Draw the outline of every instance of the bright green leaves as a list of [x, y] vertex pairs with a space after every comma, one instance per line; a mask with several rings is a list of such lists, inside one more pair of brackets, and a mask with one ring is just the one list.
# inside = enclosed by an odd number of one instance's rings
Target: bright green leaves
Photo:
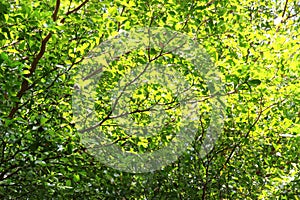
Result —
[[73, 180], [76, 182], [79, 182], [80, 180], [80, 176], [78, 174], [74, 174], [73, 176]]
[[[115, 61], [105, 68], [105, 70], [101, 75], [97, 92], [97, 99], [95, 103], [95, 107], [100, 121], [105, 120], [101, 129], [111, 141], [118, 141], [118, 143], [125, 151], [139, 153], [150, 151], [161, 148], [170, 141], [172, 133], [176, 128], [174, 126], [179, 118], [175, 120], [178, 110], [174, 108], [178, 103], [176, 95], [167, 87], [166, 83], [154, 82], [146, 78], [144, 82], [140, 82], [145, 78], [142, 72], [134, 71], [141, 66], [147, 67], [150, 64], [146, 61], [153, 58], [159, 54], [160, 50], [150, 49], [148, 54], [141, 50], [134, 51], [130, 54], [120, 57], [118, 61]], [[147, 135], [149, 126], [153, 128], [155, 121], [160, 119], [156, 117], [159, 113], [161, 109], [166, 111], [166, 118], [164, 123], [168, 125], [159, 132], [159, 127], [152, 133], [157, 135]], [[142, 76], [139, 80], [136, 81], [140, 83], [136, 87], [130, 84], [134, 84], [135, 76], [127, 76], [133, 73], [137, 76]], [[131, 126], [137, 129], [137, 131], [127, 128]], [[154, 71], [152, 75], [154, 77], [158, 75]], [[175, 118], [170, 122], [169, 117]], [[159, 62], [164, 62], [161, 58]], [[154, 65], [151, 60], [150, 65]], [[131, 121], [126, 123], [126, 119]]]
[[[52, 16], [56, 1], [0, 1], [0, 150], [0, 198], [18, 199], [22, 197], [35, 199], [52, 198], [63, 199], [78, 198], [113, 199], [117, 198], [130, 199], [256, 199], [279, 198], [294, 199], [299, 192], [299, 111], [300, 100], [299, 43], [299, 2], [289, 0], [285, 9], [285, 1], [262, 1], [250, 0], [191, 1], [163, 0], [147, 1], [91, 1], [79, 8], [84, 1], [62, 1], [58, 13], [58, 19], [54, 24]], [[158, 172], [138, 175], [126, 174], [104, 167], [95, 161], [80, 144], [79, 136], [75, 128], [71, 104], [76, 67], [87, 53], [104, 40], [118, 34], [120, 30], [127, 30], [146, 26], [167, 27], [173, 30], [182, 31], [199, 42], [212, 57], [221, 74], [227, 93], [227, 112], [225, 118], [224, 133], [208, 156], [203, 158], [198, 155], [210, 121], [210, 106], [206, 101], [199, 105], [201, 127], [194, 143], [178, 161]], [[107, 120], [100, 129], [107, 134], [107, 142], [114, 142], [126, 151], [133, 153], [150, 152], [161, 148], [171, 142], [183, 112], [178, 107], [178, 93], [168, 89], [163, 83], [149, 83], [141, 86], [127, 95], [123, 102], [132, 123], [139, 127], [152, 126], [158, 105], [165, 109], [164, 128], [155, 135], [129, 134], [120, 125], [129, 126], [115, 119]], [[116, 95], [113, 91], [120, 81], [138, 66], [146, 65], [149, 60], [147, 51], [135, 51], [111, 63], [100, 79], [95, 96], [95, 108], [99, 120], [103, 119], [111, 112]], [[164, 66], [168, 64], [179, 72], [192, 87], [194, 94], [201, 99], [210, 95], [202, 76], [195, 71], [191, 63], [177, 56], [168, 54], [156, 61]], [[21, 87], [23, 78], [30, 74], [29, 68], [41, 49], [41, 42], [49, 32], [53, 34], [47, 44], [44, 54], [32, 76], [28, 78], [29, 88], [21, 99], [16, 97]], [[17, 101], [20, 107], [14, 119], [8, 119], [7, 116]], [[158, 55], [160, 49], [151, 49], [149, 57], [153, 58]], [[276, 25], [273, 21], [282, 18], [282, 22]], [[87, 82], [79, 82], [80, 87], [86, 86]], [[109, 65], [103, 60], [100, 64], [104, 66]]]
[[122, 23], [123, 22], [128, 18], [126, 17], [118, 16], [115, 18], [116, 22]]

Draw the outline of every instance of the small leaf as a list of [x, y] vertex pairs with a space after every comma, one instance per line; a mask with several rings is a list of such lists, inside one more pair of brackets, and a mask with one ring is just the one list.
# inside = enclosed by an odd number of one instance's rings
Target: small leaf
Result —
[[73, 151], [73, 146], [70, 142], [67, 146], [67, 150], [69, 154], [70, 152], [70, 155]]
[[126, 17], [119, 16], [115, 17], [116, 21], [121, 23], [127, 19], [127, 17]]
[[71, 185], [71, 180], [67, 180], [66, 182], [66, 186], [71, 186], [72, 184]]
[[45, 123], [48, 119], [44, 117], [41, 117], [40, 121], [41, 125], [44, 125]]
[[253, 80], [250, 80], [249, 79], [248, 84], [252, 86], [257, 86], [261, 84], [261, 80], [257, 79], [251, 79]]
[[73, 176], [73, 180], [76, 182], [80, 181], [80, 176], [78, 174], [74, 174]]
[[23, 74], [30, 74], [30, 71], [29, 70], [25, 70], [24, 69]]

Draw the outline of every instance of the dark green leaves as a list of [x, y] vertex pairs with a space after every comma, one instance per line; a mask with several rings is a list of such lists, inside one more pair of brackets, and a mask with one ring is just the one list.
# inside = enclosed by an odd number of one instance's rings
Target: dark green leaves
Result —
[[257, 79], [252, 79], [246, 82], [251, 86], [255, 86], [253, 87], [260, 85], [261, 84], [261, 80]]

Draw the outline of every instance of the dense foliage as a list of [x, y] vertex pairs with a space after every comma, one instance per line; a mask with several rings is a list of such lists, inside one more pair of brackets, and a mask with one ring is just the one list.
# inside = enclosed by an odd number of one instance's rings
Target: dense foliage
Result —
[[[160, 199], [264, 199], [280, 197], [284, 199], [300, 199], [300, 177], [299, 173], [300, 115], [300, 34], [300, 3], [296, 1], [218, 0], [185, 1], [175, 0], [130, 0], [106, 1], [102, 0], [38, 1], [0, 0], [0, 185], [0, 199], [7, 199]], [[136, 174], [120, 171], [106, 166], [93, 157], [80, 140], [81, 135], [75, 126], [72, 110], [72, 95], [74, 91], [75, 75], [80, 65], [91, 50], [122, 31], [128, 31], [140, 27], [162, 27], [184, 33], [199, 43], [209, 55], [220, 72], [226, 95], [226, 112], [223, 131], [213, 149], [204, 157], [199, 157], [199, 151], [206, 134], [210, 119], [209, 108], [204, 106], [199, 114], [200, 118], [200, 126], [194, 142], [178, 160], [158, 171]], [[98, 89], [101, 99], [95, 105], [100, 116], [109, 113], [105, 94], [116, 80], [114, 78], [124, 75], [127, 67], [147, 62], [139, 52], [133, 52], [114, 63], [116, 67], [106, 71], [106, 78], [101, 79]], [[145, 151], [158, 145], [157, 138], [150, 140], [135, 140], [125, 137], [118, 144], [129, 143], [128, 150], [137, 151]], [[160, 103], [177, 102], [162, 87], [153, 84], [151, 88], [141, 88], [142, 100], [146, 92], [150, 93], [148, 104], [158, 95], [168, 94]], [[101, 129], [112, 133], [111, 140], [117, 140], [125, 134], [117, 128], [112, 131], [102, 125]], [[183, 73], [191, 64], [174, 56]], [[132, 109], [139, 109], [139, 102], [131, 100]], [[146, 116], [142, 114], [132, 115], [136, 119], [141, 119]], [[166, 127], [168, 135], [176, 125]], [[167, 144], [170, 137], [162, 137]], [[190, 78], [197, 79], [194, 73]]]

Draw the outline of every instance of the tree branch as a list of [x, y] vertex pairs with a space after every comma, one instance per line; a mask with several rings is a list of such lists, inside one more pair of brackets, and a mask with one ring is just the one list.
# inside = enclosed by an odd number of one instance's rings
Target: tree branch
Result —
[[56, 3], [55, 9], [52, 15], [53, 22], [54, 21], [58, 20], [57, 19], [57, 15], [59, 10], [60, 4], [60, 0], [57, 0]]
[[205, 7], [208, 7], [212, 5], [215, 1], [216, 0], [212, 0], [206, 4]]
[[[285, 101], [287, 99], [284, 99], [280, 101], [272, 104], [268, 106], [263, 109], [262, 109], [260, 105], [260, 109], [258, 115], [255, 120], [250, 126], [248, 130], [244, 136], [244, 138], [247, 138], [256, 124], [257, 124], [261, 117], [263, 113], [264, 112], [269, 109], [276, 105]], [[240, 143], [238, 143], [234, 145], [231, 152], [230, 153], [225, 162], [219, 171], [223, 171], [222, 170], [230, 161], [230, 160], [232, 157], [237, 148], [240, 146]], [[261, 100], [262, 102], [262, 99]]]
[[[32, 75], [35, 71], [39, 62], [43, 56], [46, 50], [46, 46], [48, 42], [52, 35], [52, 33], [48, 33], [47, 35], [42, 41], [39, 53], [38, 54], [34, 59], [29, 70], [29, 74], [25, 74], [24, 77], [23, 81], [21, 85], [21, 88], [18, 93], [17, 96], [18, 99], [21, 99], [25, 92], [30, 88], [28, 78], [32, 76]], [[61, 0], [56, 0], [56, 4], [52, 16], [53, 21], [56, 21], [58, 18], [58, 13], [60, 5]], [[19, 102], [16, 102], [14, 107], [11, 110], [8, 116], [8, 118], [12, 119], [18, 110], [19, 108]], [[74, 13], [84, 6], [89, 0], [85, 0], [84, 2], [74, 9], [67, 12], [66, 15], [67, 16], [73, 13]], [[64, 17], [61, 21], [62, 24], [65, 20], [65, 18]]]
[[[24, 77], [21, 87], [21, 88], [18, 93], [17, 96], [18, 99], [21, 99], [25, 92], [28, 90], [29, 86], [28, 78], [32, 76], [32, 75], [35, 71], [39, 62], [43, 56], [46, 50], [46, 47], [47, 43], [51, 37], [52, 35], [52, 33], [48, 33], [48, 34], [42, 41], [41, 47], [39, 52], [37, 56], [34, 59], [29, 70], [30, 73], [29, 74], [25, 74]], [[8, 118], [13, 118], [15, 114], [19, 108], [19, 102], [16, 102], [14, 107], [11, 110], [8, 116]], [[60, 0], [57, 0], [56, 3], [55, 8], [52, 16], [54, 22], [57, 18], [57, 16], [60, 4]]]
[[[67, 16], [78, 11], [79, 10], [87, 3], [88, 3], [89, 0], [86, 0], [83, 2], [77, 7], [72, 10], [69, 10], [65, 15]], [[66, 17], [62, 19], [61, 22], [62, 23], [64, 23], [66, 18]]]
[[284, 17], [287, 9], [288, 1], [289, 0], [286, 0], [284, 8], [282, 15], [282, 19]]
[[[281, 22], [279, 23], [282, 23], [286, 20], [283, 20], [284, 17], [287, 10], [288, 1], [290, 0], [286, 0], [285, 3], [284, 9], [281, 17]], [[280, 27], [280, 25], [279, 25], [276, 31], [277, 33], [279, 31]]]

